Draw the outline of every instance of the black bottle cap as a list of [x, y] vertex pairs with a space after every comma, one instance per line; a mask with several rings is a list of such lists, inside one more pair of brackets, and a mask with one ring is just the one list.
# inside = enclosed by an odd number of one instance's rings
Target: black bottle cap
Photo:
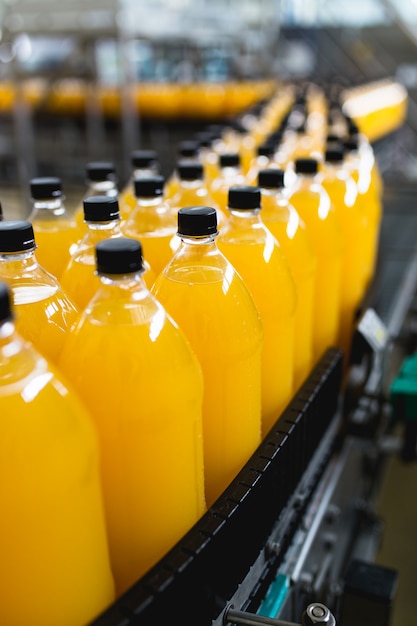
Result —
[[231, 186], [228, 193], [228, 207], [231, 209], [252, 210], [261, 208], [261, 192], [258, 186], [245, 186]]
[[86, 166], [86, 171], [87, 181], [98, 182], [115, 179], [115, 167], [114, 163], [110, 162], [102, 161], [88, 162]]
[[201, 147], [211, 147], [212, 144], [215, 138], [215, 134], [209, 131], [200, 131], [195, 134], [196, 141], [198, 142], [200, 148]]
[[10, 289], [6, 283], [1, 281], [0, 284], [0, 323], [13, 319], [14, 316], [13, 311], [11, 293]]
[[198, 161], [190, 162], [179, 161], [177, 165], [177, 169], [178, 175], [181, 180], [187, 180], [189, 181], [199, 179], [203, 179], [204, 174], [203, 167], [202, 163]]
[[343, 162], [344, 156], [344, 151], [342, 146], [334, 144], [325, 150], [325, 161], [333, 163], [339, 163]]
[[285, 174], [284, 170], [280, 169], [271, 168], [269, 169], [263, 169], [258, 172], [258, 183], [259, 187], [268, 188], [272, 188], [277, 189], [285, 187]]
[[97, 195], [99, 196], [92, 196], [88, 197], [83, 200], [84, 220], [88, 222], [106, 222], [119, 219], [119, 205], [117, 197], [103, 196]]
[[200, 237], [217, 234], [217, 213], [214, 208], [205, 206], [196, 206], [192, 207], [181, 208], [178, 212], [178, 234], [180, 235]]
[[147, 197], [158, 197], [163, 195], [164, 190], [164, 186], [165, 180], [163, 176], [157, 175], [153, 176], [138, 178], [134, 180], [134, 189], [136, 198]]
[[295, 169], [296, 173], [315, 174], [318, 172], [318, 161], [313, 158], [304, 157], [302, 158], [297, 158], [295, 161]]
[[338, 135], [334, 133], [328, 133], [326, 137], [326, 142], [329, 143], [335, 142], [339, 142], [341, 141], [341, 137]]
[[31, 197], [34, 199], [41, 199], [54, 198], [62, 196], [62, 186], [61, 179], [57, 177], [38, 177], [30, 180], [30, 185]]
[[240, 157], [239, 153], [224, 153], [219, 155], [219, 163], [221, 168], [226, 167], [238, 167], [240, 164]]
[[140, 149], [134, 150], [131, 154], [131, 164], [135, 169], [144, 168], [155, 167], [158, 163], [158, 156], [156, 150], [151, 150]]
[[0, 201], [0, 221], [2, 221], [4, 219], [2, 205]]
[[359, 142], [357, 136], [353, 135], [352, 136], [345, 140], [343, 143], [344, 146], [347, 151], [357, 151], [359, 147]]
[[178, 154], [182, 157], [193, 158], [197, 158], [199, 154], [200, 144], [197, 140], [184, 140], [179, 143], [178, 148]]
[[123, 237], [104, 240], [98, 243], [95, 248], [97, 272], [100, 274], [126, 274], [138, 272], [143, 270], [142, 246], [138, 240]]
[[35, 242], [34, 233], [32, 225], [29, 221], [19, 220], [5, 220], [0, 222], [0, 253], [10, 253], [19, 252], [35, 248]]
[[275, 145], [272, 141], [268, 141], [258, 146], [257, 151], [257, 155], [260, 156], [272, 157], [274, 155], [275, 151]]

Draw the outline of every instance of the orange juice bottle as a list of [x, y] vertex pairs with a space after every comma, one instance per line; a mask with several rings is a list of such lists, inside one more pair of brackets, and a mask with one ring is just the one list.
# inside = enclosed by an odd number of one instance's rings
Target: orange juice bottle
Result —
[[[118, 194], [116, 172], [114, 163], [105, 161], [96, 161], [87, 163], [86, 168], [86, 177], [87, 189], [84, 198], [92, 196], [106, 196], [118, 198]], [[85, 233], [84, 220], [84, 211], [83, 202], [81, 202], [74, 212], [74, 218]]]
[[121, 191], [119, 198], [119, 204], [121, 216], [123, 220], [129, 216], [131, 211], [136, 206], [136, 199], [134, 193], [134, 180], [143, 176], [146, 177], [155, 175], [160, 173], [160, 167], [158, 155], [156, 151], [151, 149], [139, 149], [132, 151], [130, 156], [132, 169], [131, 175], [127, 183]]
[[75, 218], [69, 214], [63, 202], [62, 186], [60, 178], [54, 177], [33, 178], [30, 182], [30, 189], [33, 202], [33, 206], [28, 220], [32, 223], [38, 248], [37, 255], [40, 264], [49, 272], [59, 279], [63, 270], [66, 266], [76, 245], [83, 235], [83, 229], [76, 222]]
[[317, 270], [313, 324], [313, 358], [315, 363], [328, 347], [337, 345], [339, 336], [341, 278], [343, 251], [343, 238], [342, 229], [338, 216], [332, 207], [329, 195], [322, 185], [320, 176], [318, 172], [318, 163], [316, 159], [304, 157], [296, 159], [295, 164], [296, 179], [288, 193], [288, 200], [294, 207], [305, 224], [313, 246], [317, 261]]
[[[180, 160], [184, 163], [188, 161], [194, 162], [200, 160], [200, 143], [196, 140], [184, 140], [179, 143], [177, 154], [178, 160]], [[172, 198], [178, 190], [179, 184], [178, 174], [175, 168], [174, 170], [167, 180], [165, 187], [164, 194], [166, 198]]]
[[56, 364], [66, 335], [70, 330], [78, 315], [78, 310], [74, 304], [55, 277], [44, 270], [38, 262], [35, 253], [36, 245], [32, 225], [27, 221], [6, 221], [0, 222], [0, 279], [9, 283], [12, 289], [14, 302], [18, 314], [17, 323], [17, 330], [24, 338], [33, 343], [42, 354]]
[[349, 353], [356, 314], [362, 298], [365, 272], [365, 263], [368, 228], [367, 220], [365, 215], [357, 201], [357, 187], [354, 180], [344, 166], [344, 151], [342, 146], [334, 143], [325, 151], [322, 169], [322, 184], [329, 195], [342, 227], [344, 244], [343, 249], [342, 272], [342, 286], [340, 298], [340, 323], [338, 344], [343, 350], [346, 356]]
[[263, 332], [260, 315], [246, 286], [231, 264], [217, 248], [215, 240], [217, 233], [217, 213], [213, 207], [185, 207], [178, 211], [178, 234], [181, 240], [180, 247], [153, 285], [152, 291], [178, 323], [188, 338], [202, 366], [204, 381], [203, 428], [206, 499], [209, 506], [218, 498], [258, 446], [261, 440], [261, 359]]
[[[75, 303], [79, 310], [83, 310], [99, 287], [100, 281], [96, 274], [95, 247], [99, 241], [115, 237], [122, 237], [119, 212], [118, 201], [116, 197], [100, 196], [91, 196], [84, 199], [83, 204], [84, 219], [86, 226], [86, 233], [78, 245], [62, 275], [60, 281], [61, 285], [66, 291]], [[151, 282], [156, 277], [152, 275]]]
[[199, 152], [200, 160], [202, 161], [204, 169], [204, 177], [209, 186], [213, 179], [218, 175], [218, 161], [219, 155], [215, 148], [216, 143], [221, 136], [219, 132], [214, 130], [207, 130], [196, 133], [195, 137], [199, 144], [200, 148]]
[[2, 478], [2, 514], [0, 520], [0, 543], [2, 566], [0, 601], [0, 622], [9, 626], [28, 624], [82, 626], [89, 623], [114, 601], [114, 584], [110, 566], [100, 479], [97, 437], [89, 415], [58, 372], [15, 329], [11, 304], [11, 290], [5, 283], [0, 283], [0, 409], [2, 428], [0, 443], [0, 470]]
[[346, 150], [345, 164], [348, 171], [356, 182], [358, 194], [357, 202], [361, 207], [362, 211], [366, 218], [368, 225], [368, 237], [365, 255], [365, 274], [364, 278], [363, 293], [369, 286], [373, 277], [377, 260], [380, 228], [382, 216], [382, 202], [376, 185], [372, 175], [372, 160], [360, 153], [358, 137], [353, 135], [344, 141], [344, 146]]
[[295, 282], [297, 295], [297, 304], [295, 316], [294, 389], [298, 389], [310, 372], [313, 366], [313, 323], [317, 261], [312, 242], [305, 224], [296, 210], [287, 199], [285, 185], [285, 172], [281, 169], [272, 168], [259, 171], [257, 182], [261, 190], [262, 200], [262, 220], [276, 238], [289, 265]]
[[191, 527], [205, 511], [202, 427], [203, 380], [199, 363], [183, 333], [147, 288], [142, 278], [143, 268], [140, 241], [122, 237], [99, 242], [96, 247], [97, 271], [100, 276], [100, 287], [80, 317], [62, 351], [60, 366], [90, 411], [99, 434], [103, 491], [112, 567], [118, 596], [124, 592], [165, 554]]
[[245, 176], [246, 184], [251, 185], [257, 185], [258, 174], [260, 170], [269, 168], [274, 166], [273, 161], [276, 149], [275, 141], [269, 140], [261, 144], [257, 148], [257, 154], [256, 158], [252, 160], [248, 173]]
[[172, 210], [176, 218], [178, 210], [187, 206], [202, 205], [210, 206], [216, 209], [218, 224], [220, 228], [224, 224], [228, 217], [225, 208], [220, 208], [214, 199], [210, 191], [204, 178], [204, 171], [203, 164], [199, 161], [192, 162], [188, 161], [184, 162], [180, 160], [176, 167], [179, 179], [179, 187], [175, 195], [169, 201]]
[[235, 186], [230, 188], [228, 204], [230, 216], [218, 238], [218, 247], [239, 273], [250, 292], [262, 318], [264, 335], [262, 354], [262, 430], [264, 437], [279, 417], [293, 396], [294, 374], [294, 354], [296, 295], [295, 283], [287, 262], [277, 241], [261, 220], [261, 190], [254, 186]]
[[122, 226], [122, 230], [125, 236], [139, 239], [149, 262], [156, 275], [162, 270], [171, 258], [174, 252], [173, 238], [176, 232], [177, 219], [169, 204], [164, 198], [164, 177], [156, 175], [152, 177], [135, 179], [134, 186], [137, 203], [130, 216]]
[[219, 174], [212, 182], [210, 186], [210, 193], [216, 204], [223, 212], [227, 211], [229, 189], [233, 186], [246, 185], [246, 180], [241, 165], [241, 158], [238, 152], [232, 153], [223, 153], [219, 155]]

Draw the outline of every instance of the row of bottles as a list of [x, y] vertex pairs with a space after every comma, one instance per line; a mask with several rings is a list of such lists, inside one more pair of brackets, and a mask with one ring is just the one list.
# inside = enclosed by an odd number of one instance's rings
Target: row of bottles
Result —
[[[321, 101], [316, 92], [298, 102], [287, 92], [265, 104], [242, 123], [208, 129], [195, 141], [180, 145], [178, 164], [169, 180], [161, 176], [155, 151], [135, 151], [132, 155], [132, 177], [119, 192], [113, 163], [105, 161], [86, 165], [88, 190], [73, 215], [67, 212], [59, 178], [35, 179], [30, 182], [34, 208], [27, 221], [0, 221], [0, 278], [12, 291], [16, 317], [14, 330], [9, 309], [3, 320], [15, 343], [3, 353], [29, 349], [58, 380], [62, 396], [82, 405], [82, 418], [96, 434], [100, 457], [90, 464], [99, 477], [103, 506], [99, 523], [106, 528], [107, 546], [100, 545], [104, 573], [111, 571], [116, 590], [110, 592], [109, 577], [90, 577], [93, 585], [102, 585], [102, 609], [125, 591], [173, 546], [221, 494], [255, 450], [325, 350], [334, 344], [348, 352], [355, 312], [371, 280], [376, 258], [381, 186], [376, 187], [375, 163], [370, 147], [338, 107], [328, 109], [328, 123], [317, 124]], [[29, 397], [34, 385], [23, 377], [20, 388], [8, 384], [9, 362], [2, 355], [0, 401], [10, 396]], [[69, 618], [68, 624], [80, 625], [88, 620]], [[51, 423], [56, 411], [43, 408]], [[44, 428], [56, 427], [46, 420]]]

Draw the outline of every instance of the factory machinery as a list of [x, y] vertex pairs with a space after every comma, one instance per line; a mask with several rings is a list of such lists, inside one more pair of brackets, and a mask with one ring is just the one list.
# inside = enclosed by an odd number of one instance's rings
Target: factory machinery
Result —
[[[415, 184], [386, 184], [378, 261], [374, 279], [358, 314], [348, 368], [343, 365], [342, 353], [336, 348], [328, 349], [252, 457], [223, 494], [173, 549], [125, 594], [93, 622], [95, 626], [160, 626], [174, 622], [186, 626], [222, 626], [234, 624], [282, 626], [314, 624], [349, 626], [389, 626], [399, 573], [374, 562], [383, 532], [383, 520], [378, 517], [377, 504], [389, 458], [394, 454], [411, 463], [416, 457], [416, 421], [413, 414], [414, 384], [409, 375], [417, 342], [416, 307], [417, 260], [416, 215], [413, 205]], [[390, 135], [380, 141], [381, 154], [389, 148]]]

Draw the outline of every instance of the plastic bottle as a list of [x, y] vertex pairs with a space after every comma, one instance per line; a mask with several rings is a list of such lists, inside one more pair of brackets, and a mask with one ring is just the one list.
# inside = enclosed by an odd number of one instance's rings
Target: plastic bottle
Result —
[[338, 344], [343, 350], [346, 356], [345, 363], [348, 356], [357, 312], [362, 299], [366, 267], [365, 262], [366, 256], [368, 225], [366, 216], [357, 200], [357, 186], [344, 165], [344, 151], [342, 146], [334, 143], [325, 151], [322, 169], [322, 184], [328, 193], [342, 227], [343, 233], [342, 287], [340, 298], [340, 323]]
[[[114, 163], [106, 161], [95, 161], [87, 163], [86, 168], [86, 177], [87, 189], [84, 198], [95, 196], [106, 196], [114, 198], [118, 198], [117, 180], [115, 167]], [[84, 219], [84, 211], [83, 202], [74, 210], [74, 217], [85, 234]]]
[[277, 239], [290, 268], [296, 285], [297, 297], [297, 304], [295, 318], [294, 388], [298, 389], [308, 375], [313, 366], [313, 322], [317, 261], [313, 246], [305, 224], [294, 207], [288, 201], [285, 191], [285, 170], [272, 168], [259, 171], [257, 183], [261, 189], [262, 215], [263, 222]]
[[152, 291], [178, 323], [188, 338], [201, 364], [204, 378], [203, 428], [206, 493], [207, 504], [211, 506], [242, 467], [261, 441], [261, 355], [263, 339], [263, 331], [260, 315], [246, 286], [231, 264], [218, 249], [215, 240], [217, 233], [217, 213], [213, 207], [185, 207], [178, 211], [178, 234], [181, 240], [181, 245], [152, 287]]
[[[200, 160], [200, 143], [196, 140], [184, 140], [179, 143], [177, 154], [179, 162], [180, 159], [184, 164], [188, 161], [193, 163]], [[178, 190], [179, 186], [179, 180], [177, 172], [175, 168], [171, 175], [168, 179], [165, 186], [164, 194], [167, 199], [172, 198]]]
[[177, 227], [177, 218], [170, 206], [164, 199], [164, 179], [161, 175], [145, 178], [140, 178], [134, 181], [135, 193], [137, 204], [130, 216], [121, 228], [125, 236], [132, 237], [140, 240], [147, 258], [156, 275], [162, 270], [171, 258], [176, 247], [173, 242]]
[[210, 186], [210, 193], [216, 204], [223, 212], [227, 212], [228, 196], [229, 189], [233, 186], [246, 185], [247, 183], [241, 165], [241, 159], [239, 153], [235, 152], [236, 153], [224, 153], [219, 155], [219, 174], [212, 182]]
[[258, 174], [260, 170], [278, 166], [273, 163], [276, 145], [271, 139], [270, 141], [266, 141], [257, 147], [257, 155], [251, 164], [248, 172], [245, 176], [246, 185], [257, 185]]
[[365, 255], [365, 271], [363, 291], [364, 293], [371, 283], [375, 270], [377, 260], [380, 228], [382, 216], [382, 203], [377, 186], [374, 181], [372, 174], [372, 161], [361, 153], [359, 149], [359, 141], [358, 137], [353, 135], [344, 141], [344, 146], [346, 151], [345, 166], [357, 185], [358, 196], [357, 201], [366, 217], [368, 224], [368, 234], [367, 249]]
[[209, 186], [218, 173], [218, 162], [219, 156], [215, 148], [216, 144], [220, 139], [221, 133], [215, 130], [207, 130], [196, 133], [195, 137], [197, 141], [199, 141], [200, 148], [199, 152], [201, 161], [202, 161], [204, 169], [204, 177]]
[[287, 262], [278, 243], [261, 219], [261, 193], [259, 188], [252, 186], [230, 187], [228, 203], [230, 214], [229, 218], [218, 238], [217, 245], [243, 279], [260, 313], [263, 324], [264, 338], [262, 353], [262, 432], [264, 437], [279, 417], [292, 397], [294, 381], [294, 354], [296, 295], [295, 283]]
[[70, 258], [72, 253], [83, 234], [83, 229], [77, 224], [75, 219], [67, 210], [64, 204], [61, 180], [56, 177], [41, 177], [30, 180], [30, 189], [33, 202], [32, 210], [28, 219], [32, 224], [36, 238], [37, 248], [37, 257], [40, 265], [59, 279]]
[[160, 166], [157, 151], [150, 149], [136, 149], [131, 154], [132, 173], [127, 183], [122, 190], [119, 196], [119, 206], [122, 220], [127, 219], [131, 211], [136, 205], [136, 200], [134, 192], [134, 180], [143, 177], [147, 177], [160, 174]]
[[55, 277], [44, 270], [37, 260], [35, 253], [36, 245], [32, 225], [27, 221], [5, 221], [0, 222], [0, 279], [7, 282], [11, 286], [17, 314], [17, 330], [24, 338], [33, 343], [42, 354], [56, 364], [66, 335], [70, 330], [78, 315], [78, 310], [74, 304]]
[[296, 158], [295, 165], [296, 180], [288, 193], [288, 200], [295, 208], [305, 224], [315, 251], [317, 262], [317, 272], [315, 296], [313, 332], [313, 358], [315, 363], [330, 346], [337, 346], [339, 337], [341, 278], [343, 251], [343, 237], [341, 225], [337, 215], [331, 204], [330, 197], [321, 184], [321, 178], [318, 172], [318, 160], [311, 158]]
[[225, 223], [228, 217], [225, 207], [221, 209], [214, 199], [204, 179], [204, 169], [202, 163], [198, 161], [190, 162], [178, 161], [176, 168], [179, 179], [179, 187], [177, 193], [171, 198], [169, 202], [173, 213], [176, 218], [179, 209], [189, 206], [203, 205], [210, 206], [216, 209], [219, 228]]
[[3, 281], [0, 285], [0, 409], [2, 428], [0, 448], [0, 470], [2, 478], [2, 513], [0, 521], [0, 546], [2, 563], [0, 591], [0, 623], [9, 626], [22, 626], [27, 623], [45, 626], [86, 626], [114, 601], [114, 585], [110, 567], [101, 490], [97, 437], [89, 415], [58, 372], [36, 350], [32, 345], [21, 338], [14, 325], [10, 289]]
[[118, 596], [124, 592], [165, 554], [201, 516], [205, 510], [202, 428], [203, 380], [200, 366], [183, 333], [144, 284], [141, 246], [139, 241], [126, 238], [113, 238], [98, 243], [96, 247], [97, 268], [101, 284], [69, 336], [61, 355], [60, 366], [90, 411], [96, 425], [101, 446], [102, 479], [111, 561]]
[[[84, 199], [83, 203], [84, 215], [87, 231], [71, 258], [61, 277], [60, 283], [80, 310], [84, 309], [99, 287], [100, 282], [96, 272], [95, 248], [98, 242], [107, 239], [121, 237], [123, 234], [120, 227], [120, 219], [118, 201], [116, 197], [104, 196], [92, 196]], [[149, 289], [157, 276], [148, 261], [144, 262], [145, 270], [143, 277]]]

